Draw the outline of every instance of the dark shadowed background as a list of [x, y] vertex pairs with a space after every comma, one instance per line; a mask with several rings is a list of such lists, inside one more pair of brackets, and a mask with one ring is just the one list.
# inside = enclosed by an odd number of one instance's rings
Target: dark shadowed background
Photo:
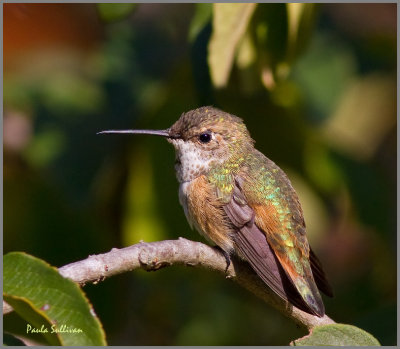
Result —
[[[396, 4], [337, 4], [313, 6], [298, 32], [292, 33], [285, 3], [257, 5], [246, 35], [236, 49], [233, 67], [225, 86], [217, 89], [208, 60], [208, 46], [213, 34], [212, 4], [141, 4], [137, 5], [55, 4], [4, 4], [4, 180], [4, 252], [24, 251], [59, 266], [100, 253], [139, 242], [183, 237], [203, 241], [197, 233], [190, 230], [178, 201], [173, 149], [164, 139], [144, 136], [99, 136], [95, 133], [103, 129], [134, 128], [166, 129], [185, 111], [204, 105], [213, 105], [244, 119], [259, 149], [286, 171], [298, 193], [304, 209], [310, 242], [322, 262], [334, 288], [335, 298], [325, 300], [327, 314], [337, 321], [358, 326], [372, 333], [383, 345], [396, 345], [396, 68]], [[285, 345], [306, 332], [234, 283], [206, 270], [172, 267], [152, 273], [141, 271], [121, 275], [84, 288], [103, 324], [109, 345]]]

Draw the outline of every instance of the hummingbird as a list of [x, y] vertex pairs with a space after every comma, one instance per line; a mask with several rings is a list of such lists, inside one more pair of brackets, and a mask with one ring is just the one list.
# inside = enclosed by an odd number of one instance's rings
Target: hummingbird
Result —
[[175, 168], [179, 186], [179, 199], [189, 224], [224, 253], [229, 268], [232, 255], [236, 255], [243, 260], [247, 261], [261, 280], [281, 298], [308, 313], [321, 317], [326, 313], [319, 290], [332, 297], [332, 289], [328, 282], [320, 262], [309, 245], [306, 234], [306, 227], [299, 199], [286, 174], [272, 161], [254, 147], [254, 142], [242, 119], [211, 106], [205, 106], [184, 113], [170, 128], [163, 130], [110, 130], [98, 132], [102, 134], [147, 134], [165, 137], [175, 148]]

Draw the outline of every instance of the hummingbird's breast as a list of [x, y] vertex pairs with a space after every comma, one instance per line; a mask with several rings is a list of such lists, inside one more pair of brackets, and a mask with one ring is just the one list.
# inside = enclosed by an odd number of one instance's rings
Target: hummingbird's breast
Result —
[[190, 181], [180, 183], [179, 192], [179, 200], [184, 209], [185, 214], [189, 224], [208, 240], [215, 244], [227, 252], [233, 251], [233, 243], [232, 236], [234, 233], [234, 229], [223, 208], [224, 203], [217, 197], [215, 189], [204, 174]]
[[[180, 202], [184, 209], [188, 222], [202, 235], [208, 240], [217, 245], [229, 254], [234, 248], [232, 237], [235, 231], [232, 223], [227, 216], [223, 206], [227, 204], [227, 198], [230, 198], [230, 192], [233, 187], [231, 184], [233, 177], [229, 174], [239, 167], [238, 161], [240, 156], [232, 156], [235, 161], [226, 161], [229, 154], [228, 152], [215, 145], [206, 146], [204, 145], [200, 147], [195, 141], [180, 139], [171, 139], [170, 142], [174, 145], [176, 152], [176, 159], [175, 166], [177, 178], [180, 183], [179, 192], [179, 196]], [[216, 135], [215, 138], [217, 145], [222, 143], [223, 139], [220, 135]]]

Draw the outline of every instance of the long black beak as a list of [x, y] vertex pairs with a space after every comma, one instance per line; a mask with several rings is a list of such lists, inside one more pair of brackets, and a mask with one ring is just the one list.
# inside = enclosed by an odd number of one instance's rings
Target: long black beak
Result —
[[137, 130], [131, 129], [133, 130], [107, 130], [96, 133], [99, 134], [144, 134], [161, 136], [169, 138], [175, 138], [170, 135], [170, 134], [168, 129], [164, 130]]

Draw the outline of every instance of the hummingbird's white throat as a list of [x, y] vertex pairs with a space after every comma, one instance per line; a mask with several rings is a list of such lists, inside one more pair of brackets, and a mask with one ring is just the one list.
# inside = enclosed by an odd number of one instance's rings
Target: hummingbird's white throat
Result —
[[207, 172], [211, 164], [219, 161], [213, 156], [213, 152], [210, 150], [208, 151], [200, 148], [198, 144], [193, 141], [185, 141], [181, 139], [168, 139], [174, 145], [176, 152], [176, 161], [175, 166], [176, 174], [177, 178], [180, 183], [192, 181], [194, 179]]

